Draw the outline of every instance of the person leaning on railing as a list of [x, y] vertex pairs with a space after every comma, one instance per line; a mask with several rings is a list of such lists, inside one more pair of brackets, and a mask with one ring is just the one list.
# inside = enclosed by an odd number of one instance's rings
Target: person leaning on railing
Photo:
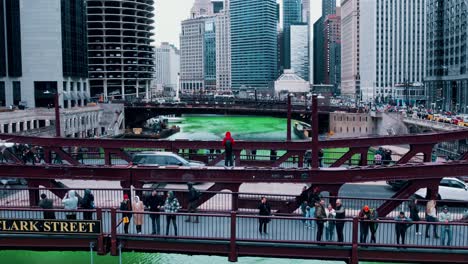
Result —
[[[53, 202], [52, 200], [47, 198], [46, 194], [42, 193], [44, 194], [41, 194], [41, 199], [38, 205], [43, 209], [53, 209]], [[44, 211], [43, 214], [44, 219], [56, 219], [55, 212], [51, 211]]]
[[[342, 203], [341, 199], [337, 199], [336, 202], [336, 206], [335, 211], [336, 215], [335, 218], [338, 219], [345, 219], [346, 215], [345, 210], [345, 208]], [[337, 221], [336, 224], [336, 228], [338, 240], [338, 242], [343, 242], [344, 240], [343, 230], [344, 228], [345, 223], [342, 221]]]
[[120, 209], [122, 212], [122, 221], [124, 225], [124, 230], [125, 234], [128, 234], [129, 225], [132, 215], [131, 210], [132, 212], [132, 207], [130, 202], [129, 197], [126, 193], [125, 195], [124, 193], [123, 200], [120, 205]]
[[[429, 200], [426, 207], [426, 220], [427, 222], [431, 222], [433, 223], [438, 222], [437, 215], [436, 205], [436, 201], [434, 200]], [[438, 239], [439, 237], [437, 233], [437, 225], [432, 224], [433, 228], [434, 238]], [[426, 227], [425, 237], [427, 238], [431, 237], [429, 235], [429, 231], [431, 224], [427, 224]]]
[[[439, 221], [445, 224], [441, 226], [441, 245], [444, 246], [449, 246], [451, 245], [452, 237], [452, 227], [449, 223], [453, 221], [453, 217], [452, 215], [449, 211], [447, 206], [444, 206], [443, 210], [439, 215]], [[445, 243], [445, 239], [447, 236], [447, 243]]]
[[171, 221], [173, 223], [174, 231], [175, 236], [177, 236], [177, 228], [176, 217], [175, 213], [177, 213], [181, 207], [178, 200], [175, 196], [173, 191], [168, 191], [167, 196], [167, 198], [164, 205], [164, 209], [166, 213], [168, 213], [166, 216], [167, 223], [166, 224], [166, 236], [170, 235], [169, 234], [169, 229]]
[[393, 220], [397, 221], [396, 225], [395, 223], [395, 228], [397, 244], [400, 244], [400, 237], [401, 239], [401, 244], [404, 245], [405, 243], [406, 231], [409, 226], [410, 226], [409, 222], [411, 222], [411, 219], [405, 216], [404, 212], [402, 210], [399, 214], [400, 215]]

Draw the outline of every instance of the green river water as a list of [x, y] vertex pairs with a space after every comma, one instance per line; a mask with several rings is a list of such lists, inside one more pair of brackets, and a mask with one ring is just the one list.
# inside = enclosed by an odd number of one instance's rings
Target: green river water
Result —
[[[234, 139], [245, 140], [286, 140], [286, 119], [265, 117], [209, 116], [186, 116], [184, 122], [180, 124], [181, 132], [172, 136], [170, 139], [216, 140], [223, 138], [226, 131], [231, 131]], [[82, 264], [91, 263], [91, 257], [89, 252], [60, 252], [54, 251], [44, 252], [26, 251], [0, 251], [0, 264]], [[207, 256], [192, 256], [177, 254], [143, 253], [122, 253], [122, 263], [127, 264], [144, 264], [148, 263], [155, 264], [218, 264], [229, 263], [227, 257]], [[342, 264], [343, 262], [311, 260], [304, 260], [265, 258], [239, 257], [239, 264], [264, 264], [268, 263], [283, 264]], [[119, 258], [110, 256], [98, 256], [94, 255], [94, 264], [115, 264], [119, 263]], [[293, 140], [297, 138], [293, 133]]]

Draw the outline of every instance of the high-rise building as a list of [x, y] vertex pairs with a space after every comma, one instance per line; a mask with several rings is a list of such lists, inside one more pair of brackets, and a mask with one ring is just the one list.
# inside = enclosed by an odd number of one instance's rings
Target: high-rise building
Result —
[[88, 22], [88, 50], [90, 87], [92, 96], [103, 95], [107, 97], [111, 96], [115, 98], [129, 99], [137, 97], [149, 97], [149, 88], [154, 76], [154, 49], [151, 44], [155, 40], [151, 39], [153, 35], [154, 0], [141, 0], [137, 2], [129, 0], [87, 0]]
[[302, 0], [283, 0], [283, 41], [284, 43], [282, 48], [283, 50], [282, 59], [282, 63], [283, 69], [291, 69], [291, 46], [290, 48], [291, 41], [291, 37], [290, 28], [291, 24], [298, 23], [302, 22]]
[[325, 79], [324, 76], [325, 68], [323, 64], [324, 59], [325, 55], [324, 48], [324, 37], [323, 33], [324, 29], [323, 17], [321, 17], [313, 24], [313, 84], [324, 84]]
[[291, 39], [290, 46], [291, 70], [297, 75], [308, 82], [309, 78], [309, 31], [307, 23], [301, 23], [299, 24], [292, 24], [290, 27], [290, 33]]
[[425, 5], [423, 1], [404, 1], [400, 2], [387, 0], [360, 0], [360, 23], [365, 26], [360, 26], [360, 73], [362, 101], [366, 102], [379, 101], [395, 101], [400, 104], [408, 103], [413, 105], [425, 98], [424, 89], [422, 84], [425, 74], [426, 63], [425, 54]]
[[468, 77], [467, 68], [468, 64], [467, 59], [468, 48], [467, 31], [467, 1], [451, 1], [430, 0], [426, 1], [427, 35], [427, 50], [425, 54], [427, 57], [427, 74], [425, 79], [425, 83], [427, 91], [428, 107], [449, 111], [468, 113]]
[[230, 23], [229, 0], [225, 0], [224, 9], [220, 13], [216, 15], [216, 22], [215, 26], [216, 30], [216, 89], [220, 92], [227, 92], [231, 90], [231, 46]]
[[160, 46], [155, 48], [155, 75], [154, 84], [161, 87], [169, 87], [175, 89], [177, 85], [178, 77], [180, 70], [180, 53], [178, 49], [173, 45], [166, 42], [162, 42]]
[[335, 14], [336, 12], [336, 0], [322, 0], [322, 18], [324, 18], [328, 16], [328, 15]]
[[180, 37], [180, 90], [184, 93], [192, 93], [202, 91], [205, 89], [204, 72], [205, 68], [204, 47], [205, 40], [204, 39], [206, 17], [199, 17], [197, 18], [184, 20], [181, 25], [182, 29]]
[[310, 0], [302, 0], [302, 22], [305, 23], [309, 23], [310, 17]]
[[25, 104], [29, 107], [46, 107], [54, 103], [54, 93], [59, 95], [60, 104], [65, 108], [84, 105], [89, 98], [88, 83], [87, 41], [86, 22], [86, 6], [84, 0], [65, 1], [61, 0], [38, 0], [25, 2], [18, 0], [0, 0], [0, 106], [4, 106]]
[[337, 14], [327, 15], [324, 22], [324, 59], [323, 63], [324, 67], [324, 84], [331, 84], [335, 85], [335, 88], [338, 88], [340, 84], [341, 73], [341, 29], [341, 25], [340, 8], [336, 8]]
[[[224, 1], [222, 0], [212, 0], [212, 5], [214, 15], [215, 14], [219, 14], [222, 10], [226, 9], [224, 7]], [[227, 1], [229, 0], [224, 0]]]
[[213, 9], [214, 8], [213, 4], [211, 0], [195, 0], [193, 7], [192, 5], [191, 14], [191, 18], [195, 18], [207, 16], [211, 16], [214, 14]]
[[237, 89], [244, 87], [249, 87], [261, 89], [272, 89], [274, 82], [278, 76], [277, 65], [277, 38], [278, 8], [275, 0], [230, 0], [231, 27], [231, 47], [232, 77], [232, 88]]
[[359, 18], [360, 8], [360, 0], [342, 0], [341, 3], [341, 94], [349, 98], [360, 100], [360, 78], [359, 74], [360, 66], [359, 56], [360, 52], [360, 44], [359, 46], [360, 38], [359, 33], [360, 27]]
[[204, 39], [203, 49], [204, 65], [204, 88], [208, 91], [212, 91], [216, 90], [216, 34], [215, 21], [215, 17], [210, 17], [205, 20]]

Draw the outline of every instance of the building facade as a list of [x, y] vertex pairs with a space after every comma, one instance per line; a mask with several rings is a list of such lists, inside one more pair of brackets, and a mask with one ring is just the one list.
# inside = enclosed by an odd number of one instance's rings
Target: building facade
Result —
[[309, 23], [310, 17], [310, 0], [302, 0], [302, 22], [305, 23]]
[[359, 53], [360, 55], [360, 37], [359, 33], [360, 29], [360, 0], [342, 0], [341, 3], [341, 95], [360, 101], [360, 78], [359, 74], [360, 68]]
[[154, 14], [153, 0], [141, 0], [137, 2], [129, 0], [87, 0], [88, 20], [88, 50], [90, 87], [92, 96], [102, 96], [106, 98], [110, 97], [122, 99], [130, 99], [138, 97], [149, 98], [149, 88], [154, 77], [154, 49], [152, 45]]
[[360, 27], [360, 79], [362, 98], [364, 102], [382, 101], [386, 102], [390, 101], [400, 104], [412, 104], [420, 103], [426, 99], [422, 83], [425, 75], [426, 62], [425, 43], [426, 38], [425, 31], [426, 25], [425, 20], [425, 4], [421, 1], [402, 1], [376, 0], [360, 0], [360, 23], [366, 27]]
[[325, 55], [324, 50], [324, 37], [323, 33], [324, 29], [324, 22], [323, 24], [324, 19], [321, 17], [313, 24], [313, 84], [323, 84], [325, 80], [324, 74], [325, 68], [323, 63]]
[[336, 0], [322, 0], [322, 18], [326, 19], [325, 18], [329, 15], [337, 13], [336, 12]]
[[173, 45], [166, 42], [162, 42], [160, 46], [155, 48], [155, 74], [154, 85], [161, 87], [165, 87], [175, 89], [177, 85], [178, 79], [178, 75], [180, 71], [180, 53], [178, 49]]
[[299, 24], [292, 24], [290, 27], [290, 38], [291, 36], [290, 46], [291, 70], [297, 75], [306, 81], [310, 80], [309, 79], [309, 31], [307, 23], [301, 23]]
[[182, 29], [180, 37], [180, 90], [184, 93], [195, 93], [203, 91], [205, 89], [204, 74], [205, 64], [204, 55], [204, 45], [205, 17], [197, 17], [199, 18], [189, 19], [182, 21]]
[[302, 0], [283, 0], [283, 41], [284, 43], [282, 48], [283, 50], [282, 59], [282, 63], [283, 69], [291, 69], [291, 30], [290, 28], [292, 24], [302, 22]]
[[337, 89], [340, 85], [341, 73], [341, 25], [340, 8], [337, 8], [337, 14], [327, 15], [324, 22], [324, 59], [323, 63], [324, 67], [324, 71], [323, 75], [325, 84], [333, 84]]
[[212, 16], [214, 13], [214, 5], [211, 0], [195, 0], [195, 1], [191, 9], [191, 18], [195, 18], [207, 16]]
[[468, 113], [468, 94], [467, 51], [468, 47], [467, 32], [467, 1], [450, 1], [431, 0], [426, 1], [427, 27], [427, 74], [425, 81], [428, 102], [427, 107], [449, 111]]
[[204, 80], [205, 84], [204, 85], [206, 91], [216, 91], [216, 36], [215, 17], [206, 18], [205, 22], [203, 51], [204, 63]]
[[216, 30], [216, 88], [218, 92], [223, 93], [231, 91], [231, 44], [230, 25], [229, 0], [225, 0], [224, 5], [224, 9], [220, 13], [216, 15], [216, 22], [215, 26]]
[[277, 38], [278, 8], [275, 0], [230, 0], [231, 34], [232, 89], [237, 90], [243, 87], [248, 87], [266, 90], [272, 90], [274, 82], [278, 76], [277, 65]]

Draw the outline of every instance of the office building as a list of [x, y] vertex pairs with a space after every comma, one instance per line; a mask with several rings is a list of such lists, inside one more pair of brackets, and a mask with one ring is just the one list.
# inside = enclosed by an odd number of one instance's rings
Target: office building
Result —
[[195, 18], [202, 17], [211, 16], [215, 13], [213, 11], [214, 5], [211, 0], [195, 0], [194, 4], [191, 9], [191, 18]]
[[91, 96], [102, 96], [106, 98], [111, 97], [117, 99], [133, 99], [137, 97], [149, 98], [149, 88], [154, 76], [154, 49], [152, 45], [154, 14], [153, 0], [141, 0], [137, 2], [128, 0], [87, 0], [88, 20], [88, 39], [89, 73]]
[[313, 84], [323, 84], [325, 80], [324, 74], [325, 70], [323, 63], [325, 57], [324, 46], [324, 37], [323, 33], [324, 29], [324, 25], [323, 23], [324, 19], [321, 17], [313, 24]]
[[274, 82], [278, 76], [277, 65], [277, 38], [278, 8], [275, 0], [230, 0], [231, 29], [231, 36], [232, 88], [237, 90], [243, 87], [248, 87], [272, 91]]
[[216, 89], [216, 36], [215, 17], [210, 17], [205, 20], [204, 31], [204, 37], [203, 35], [204, 41], [203, 47], [204, 67], [204, 86], [205, 90], [210, 91], [215, 91]]
[[83, 106], [89, 98], [88, 84], [86, 24], [86, 9], [84, 0], [67, 1], [55, 0], [36, 0], [32, 1], [8, 0], [0, 0], [0, 106], [20, 105], [30, 107], [46, 107], [54, 104], [54, 95], [59, 94], [60, 105], [67, 109], [73, 106]]
[[155, 48], [155, 73], [154, 84], [159, 87], [163, 88], [171, 88], [175, 90], [177, 85], [178, 77], [180, 70], [180, 53], [178, 49], [173, 45], [166, 42], [162, 42], [160, 46]]
[[[222, 10], [226, 9], [224, 7], [224, 1], [222, 0], [212, 0], [212, 5], [214, 15], [215, 14], [219, 14]], [[229, 0], [224, 0], [227, 1]]]
[[231, 46], [230, 23], [229, 0], [225, 0], [224, 9], [220, 13], [216, 15], [216, 22], [215, 26], [216, 30], [216, 88], [219, 93], [231, 92]]
[[359, 102], [360, 98], [360, 78], [359, 74], [360, 66], [359, 56], [360, 52], [360, 38], [359, 34], [360, 28], [360, 0], [342, 0], [341, 3], [341, 95], [346, 97], [355, 99]]
[[336, 14], [336, 0], [322, 0], [322, 18], [326, 19], [325, 18], [329, 15], [334, 14]]
[[399, 2], [387, 0], [360, 0], [360, 23], [365, 26], [360, 26], [360, 79], [362, 98], [363, 102], [382, 101], [391, 101], [401, 105], [406, 104], [413, 105], [425, 99], [424, 88], [422, 84], [425, 74], [426, 63], [425, 42], [426, 38], [425, 31], [425, 4], [421, 1], [405, 1]]
[[290, 28], [291, 24], [298, 23], [302, 22], [302, 0], [283, 0], [283, 41], [284, 43], [282, 49], [283, 54], [282, 63], [283, 69], [290, 69], [291, 67], [291, 35]]
[[340, 84], [341, 73], [341, 25], [340, 8], [336, 8], [337, 14], [331, 14], [326, 16], [324, 23], [324, 59], [323, 63], [324, 67], [324, 84], [331, 84], [338, 88]]
[[291, 35], [290, 46], [291, 70], [297, 75], [301, 78], [307, 81], [309, 80], [309, 31], [307, 23], [301, 23], [299, 24], [292, 24], [290, 27], [290, 37]]
[[302, 0], [302, 22], [305, 23], [309, 23], [310, 17], [310, 0]]
[[452, 1], [426, 0], [427, 50], [425, 54], [427, 57], [427, 74], [425, 79], [425, 83], [427, 92], [427, 107], [443, 110], [464, 113], [468, 113], [468, 94], [467, 51], [468, 47], [467, 32], [467, 1]]

